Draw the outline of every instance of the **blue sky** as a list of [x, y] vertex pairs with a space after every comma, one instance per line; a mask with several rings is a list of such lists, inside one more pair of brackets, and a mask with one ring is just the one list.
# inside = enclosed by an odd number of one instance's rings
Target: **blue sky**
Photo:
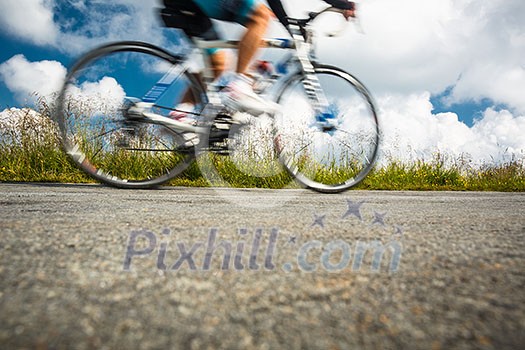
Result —
[[[358, 3], [364, 35], [350, 26], [340, 38], [320, 40], [318, 47], [318, 57], [324, 62], [337, 65], [355, 74], [370, 88], [380, 106], [385, 142], [389, 151], [413, 158], [430, 156], [435, 150], [447, 151], [454, 155], [468, 154], [474, 159], [498, 159], [509, 150], [514, 154], [525, 154], [525, 29], [522, 15], [525, 11], [525, 3], [521, 0], [397, 0], [364, 0]], [[26, 107], [30, 92], [37, 91], [42, 95], [50, 94], [58, 88], [68, 66], [79, 55], [103, 43], [121, 40], [141, 40], [160, 45], [170, 50], [178, 49], [176, 32], [161, 27], [154, 8], [161, 6], [158, 0], [116, 0], [109, 2], [98, 0], [3, 0], [0, 4], [0, 46], [0, 111], [8, 107]], [[309, 10], [323, 8], [321, 0], [282, 0], [291, 16], [300, 16]], [[240, 27], [218, 23], [219, 30], [234, 36], [240, 34]], [[268, 36], [286, 35], [278, 24], [273, 23]]]
[[[2, 48], [0, 52], [0, 62], [4, 62], [18, 54], [23, 54], [29, 61], [56, 60], [63, 63], [64, 65], [69, 66], [73, 59], [70, 55], [67, 55], [58, 51], [54, 48], [36, 46], [32, 44], [19, 40], [4, 32], [5, 33], [0, 33], [0, 44]], [[4, 81], [0, 80], [0, 111], [7, 107], [24, 107], [23, 102], [16, 99], [11, 91], [7, 87]]]

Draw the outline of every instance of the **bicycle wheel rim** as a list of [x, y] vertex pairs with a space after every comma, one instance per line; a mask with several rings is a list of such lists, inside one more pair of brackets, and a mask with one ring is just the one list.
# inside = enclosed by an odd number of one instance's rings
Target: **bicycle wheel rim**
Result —
[[[143, 98], [161, 77], [179, 62], [178, 58], [173, 56], [162, 50], [147, 44], [126, 42], [108, 45], [95, 50], [82, 57], [73, 67], [67, 77], [58, 99], [58, 120], [64, 148], [74, 163], [91, 176], [98, 180], [113, 186], [127, 188], [148, 188], [164, 183], [184, 171], [195, 157], [194, 151], [186, 146], [186, 137], [175, 130], [157, 124], [147, 123], [143, 120], [130, 120], [126, 115], [127, 108]], [[174, 90], [165, 94], [163, 99], [159, 99], [152, 108], [156, 114], [167, 115], [170, 111], [163, 106], [175, 106], [181, 94]], [[178, 89], [191, 88], [199, 106], [203, 105], [202, 99], [204, 95], [200, 90], [195, 78], [186, 72], [182, 72], [183, 81]]]
[[336, 121], [336, 128], [329, 132], [323, 131], [316, 121], [316, 113], [308, 99], [301, 82], [304, 77], [301, 73], [294, 76], [284, 85], [277, 100], [284, 110], [276, 119], [276, 146], [279, 151], [281, 161], [289, 172], [303, 185], [320, 192], [341, 192], [361, 182], [372, 169], [377, 156], [379, 140], [379, 127], [375, 105], [369, 93], [362, 83], [349, 74], [335, 67], [327, 66], [315, 66], [315, 72], [328, 100], [327, 108]]

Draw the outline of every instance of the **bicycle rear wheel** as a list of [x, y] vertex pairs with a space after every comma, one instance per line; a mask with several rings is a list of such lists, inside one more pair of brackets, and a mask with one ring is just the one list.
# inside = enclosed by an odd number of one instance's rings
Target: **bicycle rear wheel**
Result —
[[328, 102], [328, 114], [336, 119], [336, 127], [330, 131], [324, 131], [316, 121], [316, 112], [303, 87], [304, 75], [299, 73], [286, 82], [277, 99], [282, 108], [282, 113], [276, 117], [275, 123], [277, 132], [275, 142], [281, 161], [290, 173], [303, 185], [320, 192], [340, 192], [354, 186], [364, 179], [372, 168], [377, 155], [379, 140], [379, 127], [376, 110], [372, 98], [364, 85], [351, 75], [335, 67], [321, 65], [315, 67], [315, 71]]
[[[162, 125], [148, 122], [140, 115], [128, 113], [139, 101], [150, 102], [148, 110], [156, 114], [167, 116], [172, 106], [176, 105], [186, 90], [190, 88], [196, 101], [197, 113], [205, 105], [205, 95], [195, 77], [183, 69], [179, 59], [161, 49], [148, 44], [133, 42], [122, 42], [101, 47], [89, 53], [80, 59], [69, 72], [58, 99], [58, 121], [64, 148], [76, 165], [96, 179], [113, 186], [125, 188], [149, 188], [163, 183], [176, 176], [186, 169], [195, 156], [194, 148], [189, 141], [188, 135]], [[178, 76], [173, 83], [161, 87], [158, 83], [167, 73]], [[163, 89], [162, 94], [157, 94], [159, 86]]]

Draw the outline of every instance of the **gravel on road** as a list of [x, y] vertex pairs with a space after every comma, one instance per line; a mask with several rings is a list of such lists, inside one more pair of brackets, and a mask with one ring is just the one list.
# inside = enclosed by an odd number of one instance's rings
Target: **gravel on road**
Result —
[[0, 184], [0, 348], [5, 349], [31, 348], [80, 349], [253, 348], [257, 349], [316, 348], [461, 349], [525, 349], [525, 194], [511, 193], [350, 191], [332, 196], [304, 190], [228, 190], [166, 187], [155, 190], [119, 190], [97, 185], [29, 184]]

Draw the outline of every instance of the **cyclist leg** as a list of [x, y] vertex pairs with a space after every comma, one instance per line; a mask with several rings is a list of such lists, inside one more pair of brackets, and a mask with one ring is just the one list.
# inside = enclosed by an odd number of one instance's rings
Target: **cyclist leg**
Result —
[[261, 44], [261, 41], [268, 27], [269, 22], [272, 17], [272, 12], [262, 3], [258, 0], [224, 0], [220, 1], [214, 0], [194, 0], [197, 5], [201, 8], [203, 12], [211, 18], [231, 22], [235, 22], [245, 26], [247, 30], [240, 42], [238, 52], [237, 73], [245, 74], [248, 68], [250, 63], [256, 54]]
[[241, 40], [239, 44], [238, 52], [237, 73], [245, 74], [251, 62], [252, 61], [261, 45], [261, 42], [268, 27], [269, 22], [272, 17], [272, 12], [264, 5], [260, 3], [251, 14], [249, 20], [246, 24], [247, 31]]
[[[191, 112], [194, 108], [195, 103], [196, 99], [191, 89], [187, 89], [184, 94], [177, 107], [177, 111], [173, 111], [169, 113], [169, 116], [174, 119], [181, 120], [186, 119], [188, 112]], [[226, 52], [222, 50], [218, 50], [213, 52], [208, 52], [209, 58], [210, 58], [211, 68], [213, 72], [214, 78], [218, 78], [225, 71], [226, 65]]]
[[272, 12], [263, 4], [258, 0], [194, 0], [197, 5], [211, 18], [226, 21], [239, 23], [247, 28], [247, 30], [239, 43], [237, 67], [237, 77], [221, 92], [221, 98], [224, 104], [235, 110], [243, 112], [247, 112], [253, 115], [259, 115], [263, 113], [275, 113], [277, 106], [264, 100], [254, 92], [252, 86], [253, 82], [247, 72], [249, 66], [261, 45], [262, 40], [272, 16]]
[[[219, 36], [214, 27], [208, 15], [196, 2], [189, 0], [163, 0], [164, 7], [161, 11], [161, 17], [167, 27], [173, 27], [182, 29], [188, 37], [199, 37], [205, 40], [218, 40]], [[207, 49], [206, 52], [210, 57], [213, 72], [215, 77], [220, 76], [224, 70], [225, 64], [225, 55], [216, 49]]]
[[[253, 92], [251, 77], [246, 74], [250, 63], [260, 47], [262, 38], [267, 28], [272, 12], [258, 0], [195, 0], [191, 1], [185, 0], [164, 0], [172, 5], [181, 6], [197, 6], [196, 11], [203, 15], [206, 22], [204, 34], [215, 33], [209, 18], [239, 23], [248, 29], [241, 40], [239, 47], [239, 57], [237, 63], [237, 78], [233, 80], [223, 92], [221, 98], [226, 105], [236, 110], [258, 115], [266, 112], [274, 113], [276, 106], [266, 101]], [[217, 56], [213, 51], [211, 59], [216, 76], [222, 73], [221, 63], [225, 62], [225, 56]], [[190, 96], [187, 95], [184, 102], [191, 102]], [[203, 36], [201, 32], [193, 35]], [[205, 39], [212, 40], [215, 38], [205, 37]]]
[[[197, 36], [207, 40], [215, 40], [220, 39], [211, 21], [208, 16], [197, 4], [190, 0], [163, 0], [164, 8], [161, 12], [161, 16], [164, 22], [167, 27], [174, 27], [182, 29], [188, 37]], [[224, 72], [226, 65], [226, 54], [223, 50], [209, 49], [205, 51], [209, 57], [214, 78], [218, 77]], [[195, 99], [191, 91], [187, 90], [180, 101], [181, 105], [186, 105], [186, 107], [195, 103]], [[185, 115], [185, 113], [172, 112], [172, 116]], [[181, 10], [192, 14], [194, 15], [182, 15]]]

